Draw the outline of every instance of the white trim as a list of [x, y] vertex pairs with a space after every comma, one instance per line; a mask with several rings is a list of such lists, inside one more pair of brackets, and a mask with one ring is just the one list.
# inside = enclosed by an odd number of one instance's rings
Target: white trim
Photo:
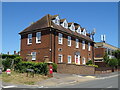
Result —
[[68, 46], [71, 46], [71, 36], [68, 36]]
[[85, 47], [85, 41], [82, 41], [82, 48], [84, 51]]
[[86, 64], [86, 58], [84, 56], [82, 59], [82, 64]]
[[79, 39], [76, 39], [76, 48], [79, 48]]
[[[67, 59], [69, 64], [70, 63], [71, 63], [72, 59], [71, 55], [68, 55]], [[70, 61], [69, 60], [70, 58]]]
[[89, 42], [88, 45], [88, 51], [91, 51], [91, 46]]
[[59, 33], [58, 34], [58, 44], [63, 44], [63, 34]]
[[36, 60], [36, 52], [31, 52], [32, 58], [32, 60]]
[[[36, 33], [36, 43], [41, 43], [41, 32], [38, 32]], [[39, 37], [39, 39], [38, 39], [38, 35], [40, 35]], [[39, 40], [39, 41], [38, 40]]]
[[[32, 44], [32, 34], [28, 34], [27, 44], [29, 44], [27, 45]], [[30, 44], [30, 39], [31, 39], [31, 43]]]
[[[63, 55], [61, 54], [59, 54], [58, 57], [58, 63], [62, 63], [63, 61]], [[59, 60], [59, 56], [61, 57], [61, 60]]]

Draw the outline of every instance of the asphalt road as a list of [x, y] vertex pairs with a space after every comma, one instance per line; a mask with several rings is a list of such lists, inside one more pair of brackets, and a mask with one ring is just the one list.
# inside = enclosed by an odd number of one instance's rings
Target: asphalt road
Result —
[[118, 88], [118, 77], [120, 81], [120, 77], [119, 77], [116, 75], [112, 76], [114, 77], [103, 77], [99, 78], [96, 80], [94, 80], [86, 82], [81, 83], [73, 84], [66, 86], [62, 86], [56, 88]]
[[3, 83], [3, 88], [32, 88], [30, 89], [35, 88], [118, 88], [118, 79], [119, 78], [120, 81], [120, 76], [118, 77], [118, 73], [116, 71], [115, 73], [107, 74], [99, 75], [98, 74], [97, 79], [93, 80], [80, 83], [79, 82], [77, 83], [73, 83], [65, 85], [60, 85], [52, 87], [44, 87], [36, 86], [22, 85], [15, 85], [7, 84]]

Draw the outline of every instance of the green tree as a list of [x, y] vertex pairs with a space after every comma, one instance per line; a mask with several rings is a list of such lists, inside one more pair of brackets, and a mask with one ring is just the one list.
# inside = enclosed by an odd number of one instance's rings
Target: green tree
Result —
[[108, 64], [109, 58], [108, 54], [106, 52], [103, 58], [105, 63]]
[[114, 72], [115, 65], [116, 67], [118, 64], [118, 60], [116, 58], [112, 58], [114, 59], [110, 59], [108, 62], [108, 64], [111, 68], [112, 66], [112, 72]]
[[86, 64], [86, 65], [93, 64], [92, 60], [89, 60]]
[[118, 66], [120, 66], [120, 50], [117, 50], [113, 52], [113, 55], [117, 58], [118, 62]]

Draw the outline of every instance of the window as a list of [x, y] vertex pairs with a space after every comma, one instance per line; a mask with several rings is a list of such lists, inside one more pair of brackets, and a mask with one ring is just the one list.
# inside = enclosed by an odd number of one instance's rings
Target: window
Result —
[[68, 55], [68, 63], [71, 63], [71, 57], [72, 56]]
[[63, 44], [63, 34], [59, 33], [58, 38], [58, 44]]
[[36, 43], [41, 43], [41, 32], [37, 32], [36, 35]]
[[32, 34], [28, 34], [28, 44], [32, 44]]
[[85, 58], [83, 56], [82, 63], [85, 64], [86, 64]]
[[71, 38], [72, 37], [68, 36], [68, 46], [71, 46]]
[[89, 42], [88, 44], [88, 51], [92, 50], [91, 49], [91, 46]]
[[64, 62], [63, 61], [63, 56], [64, 55], [60, 54], [58, 56], [58, 63]]
[[36, 52], [31, 52], [32, 58], [32, 60], [36, 60]]
[[85, 49], [85, 41], [82, 41], [82, 49]]
[[76, 48], [79, 48], [79, 39], [76, 39]]

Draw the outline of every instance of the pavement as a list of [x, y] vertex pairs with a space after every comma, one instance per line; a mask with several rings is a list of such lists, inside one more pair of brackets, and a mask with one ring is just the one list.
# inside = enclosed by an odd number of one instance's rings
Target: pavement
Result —
[[2, 82], [3, 84], [3, 88], [12, 88], [10, 87], [15, 88], [22, 88], [20, 87], [25, 88], [53, 88], [60, 87], [69, 86], [73, 84], [76, 85], [74, 84], [78, 84], [82, 83], [81, 84], [86, 82], [98, 80], [102, 80], [107, 78], [111, 78], [117, 76], [118, 74], [118, 72], [114, 72], [114, 73], [103, 74], [93, 75], [81, 75], [71, 74], [67, 74], [53, 73], [53, 77], [43, 81], [37, 82], [36, 81], [35, 85], [15, 85], [14, 83], [14, 85]]

